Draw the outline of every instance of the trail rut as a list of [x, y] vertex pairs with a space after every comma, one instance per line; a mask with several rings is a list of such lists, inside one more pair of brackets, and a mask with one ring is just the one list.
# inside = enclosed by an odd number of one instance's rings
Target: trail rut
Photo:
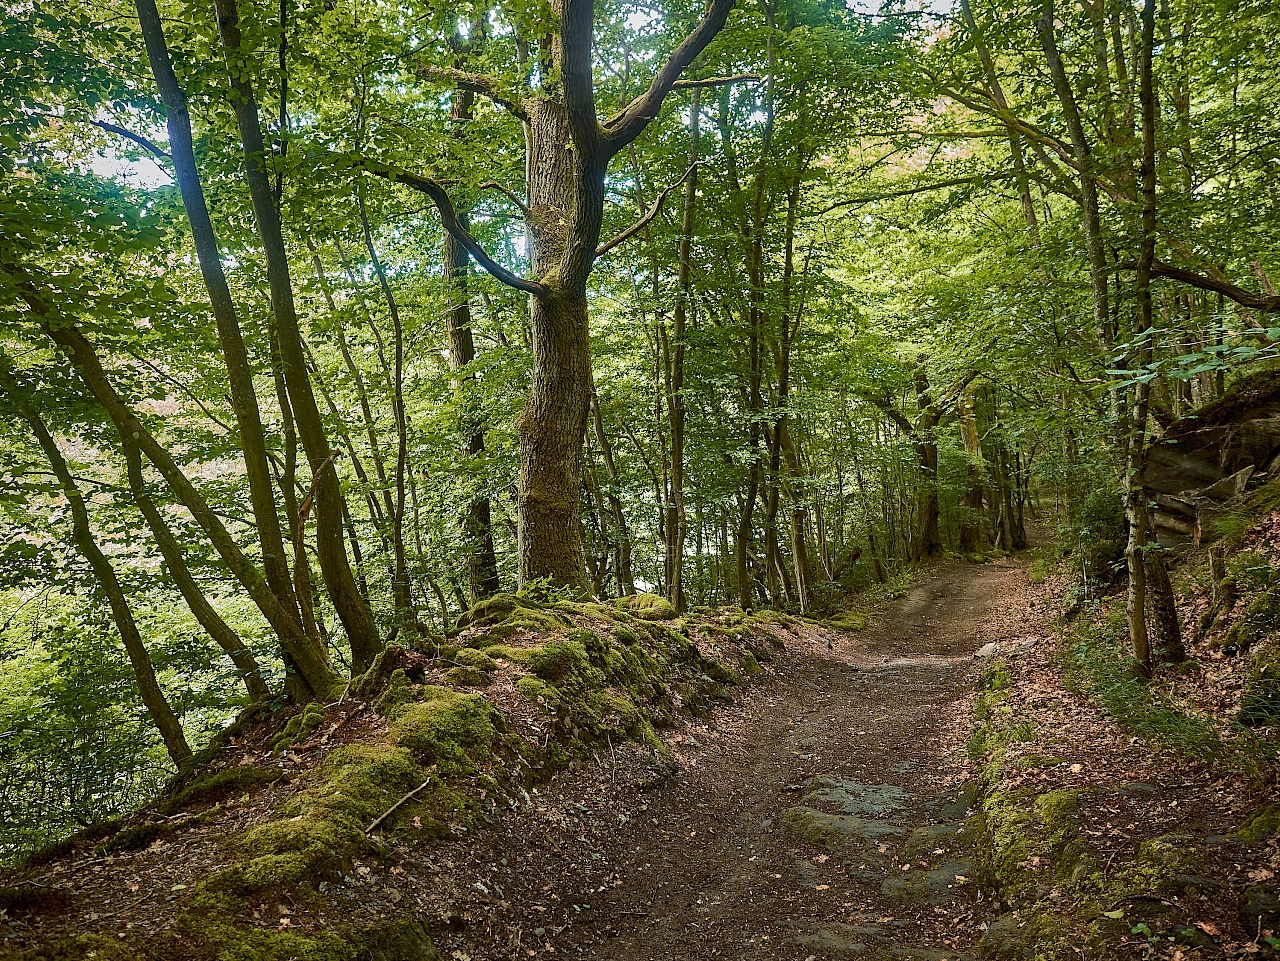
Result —
[[[1036, 643], [1041, 616], [1019, 563], [949, 564], [921, 581], [864, 631], [831, 642], [799, 640], [779, 659], [776, 677], [721, 713], [704, 729], [674, 739], [682, 770], [659, 787], [636, 792], [608, 767], [557, 780], [538, 796], [534, 811], [503, 821], [485, 852], [459, 846], [454, 861], [446, 847], [438, 864], [417, 866], [478, 880], [459, 889], [452, 919], [458, 933], [445, 948], [469, 957], [573, 956], [634, 961], [715, 958], [839, 959], [852, 958], [962, 959], [970, 956], [986, 917], [970, 879], [962, 819], [967, 811], [964, 748], [978, 647], [993, 641], [1005, 646]], [[556, 827], [559, 839], [547, 850], [545, 825]]]

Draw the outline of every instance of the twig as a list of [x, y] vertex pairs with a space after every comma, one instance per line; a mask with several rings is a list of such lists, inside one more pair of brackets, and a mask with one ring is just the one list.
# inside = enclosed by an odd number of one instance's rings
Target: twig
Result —
[[405, 795], [390, 808], [369, 825], [365, 830], [366, 835], [371, 833], [398, 809], [430, 784], [430, 779], [428, 779]]

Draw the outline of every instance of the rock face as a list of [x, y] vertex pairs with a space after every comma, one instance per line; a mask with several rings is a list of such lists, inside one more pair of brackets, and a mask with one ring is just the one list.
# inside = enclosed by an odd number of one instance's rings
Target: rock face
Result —
[[1142, 481], [1155, 500], [1155, 526], [1161, 544], [1177, 548], [1215, 539], [1213, 517], [1224, 512], [1234, 500], [1280, 470], [1280, 371], [1266, 370], [1239, 381], [1224, 397], [1173, 423], [1151, 447]]

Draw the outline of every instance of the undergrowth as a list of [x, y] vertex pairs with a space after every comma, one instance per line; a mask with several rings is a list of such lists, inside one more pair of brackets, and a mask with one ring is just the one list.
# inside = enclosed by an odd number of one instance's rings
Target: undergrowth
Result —
[[1219, 725], [1207, 715], [1189, 710], [1177, 702], [1167, 681], [1143, 679], [1128, 648], [1127, 628], [1121, 608], [1099, 605], [1091, 617], [1082, 617], [1065, 630], [1059, 656], [1063, 680], [1069, 690], [1089, 696], [1113, 719], [1153, 746], [1184, 757], [1211, 762], [1248, 776], [1256, 775], [1276, 753], [1276, 747], [1237, 723]]

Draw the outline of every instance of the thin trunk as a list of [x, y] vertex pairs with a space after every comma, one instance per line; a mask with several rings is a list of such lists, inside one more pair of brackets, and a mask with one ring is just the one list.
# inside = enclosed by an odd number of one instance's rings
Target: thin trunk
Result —
[[[1105, 356], [1111, 349], [1112, 341], [1106, 254], [1102, 233], [1099, 200], [1097, 190], [1097, 163], [1087, 138], [1077, 102], [1062, 60], [1055, 33], [1053, 0], [1042, 0], [1042, 13], [1037, 25], [1055, 92], [1060, 102], [1079, 172], [1084, 231], [1089, 263], [1094, 327], [1100, 350]], [[1112, 390], [1112, 417], [1117, 423], [1120, 418], [1119, 395]]]
[[682, 613], [687, 605], [683, 583], [684, 545], [687, 533], [687, 516], [684, 495], [684, 447], [685, 403], [684, 398], [685, 330], [691, 295], [691, 252], [698, 174], [696, 164], [699, 158], [700, 132], [700, 91], [695, 88], [691, 97], [689, 163], [693, 168], [686, 182], [679, 244], [677, 254], [677, 290], [672, 322], [672, 345], [667, 404], [669, 422], [671, 475], [665, 546], [665, 564], [667, 599]]
[[330, 599], [347, 633], [352, 653], [352, 671], [357, 674], [365, 672], [382, 646], [366, 604], [357, 587], [347, 556], [342, 523], [343, 500], [332, 452], [309, 379], [302, 338], [295, 307], [288, 261], [279, 214], [263, 161], [266, 155], [248, 63], [242, 50], [236, 0], [215, 0], [219, 34], [227, 57], [232, 96], [244, 157], [244, 173], [266, 259], [272, 309], [280, 344], [286, 383], [301, 440], [312, 470], [316, 519], [316, 552]]
[[151, 531], [171, 576], [196, 620], [206, 632], [230, 658], [237, 669], [252, 703], [262, 701], [270, 695], [256, 659], [240, 637], [213, 608], [187, 566], [181, 546], [169, 525], [147, 491], [143, 474], [141, 452], [131, 439], [122, 436], [129, 485], [133, 498]]
[[257, 528], [266, 581], [287, 610], [296, 608], [268, 465], [265, 436], [253, 380], [253, 374], [234, 305], [222, 265], [221, 254], [213, 228], [195, 160], [192, 129], [186, 95], [177, 82], [155, 0], [136, 0], [136, 8], [150, 65], [166, 110], [166, 121], [175, 176], [192, 231], [193, 246], [209, 299], [228, 375], [228, 385], [246, 472], [251, 506]]
[[612, 445], [605, 431], [598, 400], [593, 390], [591, 398], [591, 414], [595, 439], [600, 448], [605, 468], [612, 487], [607, 495], [610, 513], [617, 531], [617, 540], [614, 546], [615, 568], [619, 584], [619, 592], [624, 595], [635, 595], [634, 575], [632, 563], [633, 545], [622, 502], [615, 492], [620, 479]]
[[[1134, 654], [1146, 676], [1150, 676], [1153, 664], [1146, 622], [1148, 592], [1146, 555], [1149, 537], [1149, 513], [1141, 476], [1146, 457], [1146, 432], [1150, 383], [1140, 379], [1133, 387], [1133, 401], [1126, 439], [1124, 487], [1126, 516], [1129, 522], [1129, 535], [1126, 551], [1129, 580], [1127, 616]], [[1155, 149], [1156, 105], [1152, 74], [1152, 62], [1154, 42], [1154, 0], [1145, 0], [1142, 15], [1142, 41], [1139, 84], [1142, 115], [1142, 153], [1140, 175], [1142, 191], [1142, 234], [1139, 253], [1136, 286], [1137, 305], [1134, 338], [1137, 343], [1134, 369], [1145, 370], [1151, 358], [1153, 309], [1150, 285], [1156, 237], [1156, 190]]]
[[363, 195], [363, 181], [357, 196], [357, 205], [364, 241], [391, 318], [394, 342], [394, 365], [391, 375], [393, 412], [397, 434], [396, 463], [394, 481], [395, 501], [392, 507], [389, 533], [393, 555], [393, 596], [396, 613], [402, 624], [419, 630], [408, 571], [404, 537], [404, 521], [406, 502], [406, 480], [408, 441], [408, 427], [404, 396], [404, 337], [400, 312], [374, 244]]
[[[460, 393], [465, 380], [470, 379], [466, 369], [476, 358], [468, 294], [469, 258], [464, 247], [454, 236], [446, 234], [443, 250], [443, 266], [450, 302], [446, 317], [450, 364], [454, 374], [454, 391]], [[462, 524], [468, 558], [468, 585], [471, 603], [476, 603], [498, 592], [500, 585], [492, 533], [491, 506], [487, 494], [475, 493], [468, 501]], [[471, 458], [479, 458], [485, 451], [484, 429], [478, 419], [463, 426], [466, 435], [465, 454]], [[468, 422], [475, 415], [467, 414]]]
[[[243, 552], [217, 516], [166, 450], [156, 439], [112, 387], [92, 346], [76, 327], [68, 323], [57, 327], [45, 324], [45, 333], [62, 348], [90, 391], [106, 411], [121, 436], [131, 437], [207, 535], [228, 568], [263, 614], [279, 639], [285, 656], [293, 659], [308, 696], [324, 697], [337, 681], [324, 651], [303, 631], [296, 608], [286, 608], [267, 582], [264, 575]], [[48, 313], [38, 301], [28, 301], [38, 315]]]
[[178, 720], [157, 681], [153, 667], [123, 589], [112, 566], [93, 538], [83, 498], [62, 455], [40, 416], [32, 410], [23, 410], [23, 416], [30, 426], [47, 458], [67, 498], [73, 519], [73, 539], [79, 552], [89, 563], [98, 584], [107, 597], [116, 624], [131, 664], [141, 698], [173, 762], [181, 768], [191, 760], [192, 753]]

